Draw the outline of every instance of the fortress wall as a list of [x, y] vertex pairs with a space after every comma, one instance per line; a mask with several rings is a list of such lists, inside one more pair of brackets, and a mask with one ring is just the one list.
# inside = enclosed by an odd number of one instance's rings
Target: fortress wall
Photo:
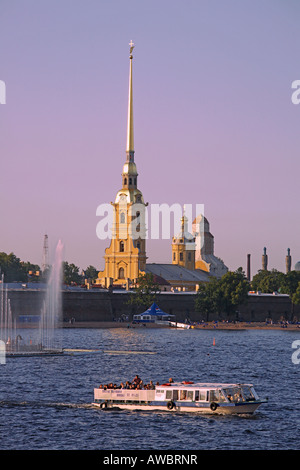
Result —
[[[79, 291], [65, 290], [63, 294], [63, 317], [66, 322], [73, 318], [76, 322], [85, 321], [111, 321], [119, 319], [123, 313], [128, 316], [130, 321], [133, 314], [142, 312], [147, 309], [133, 306], [128, 303], [131, 294], [116, 292], [110, 293], [106, 291], [86, 290]], [[269, 318], [277, 322], [283, 317], [288, 320], [292, 320], [295, 316], [300, 322], [300, 306], [295, 306], [293, 312], [290, 300], [287, 296], [272, 295], [268, 296], [257, 295], [249, 297], [248, 303], [239, 307], [239, 320], [244, 321], [261, 322]], [[161, 309], [167, 313], [176, 315], [176, 320], [180, 322], [188, 318], [192, 321], [207, 320], [206, 316], [195, 310], [195, 294], [177, 293], [161, 293], [157, 302]], [[14, 319], [20, 315], [39, 315], [43, 301], [44, 293], [37, 290], [15, 289], [8, 292]], [[208, 320], [213, 321], [219, 319], [216, 315], [210, 314]], [[236, 320], [235, 315], [227, 320]], [[224, 313], [222, 319], [227, 319]]]

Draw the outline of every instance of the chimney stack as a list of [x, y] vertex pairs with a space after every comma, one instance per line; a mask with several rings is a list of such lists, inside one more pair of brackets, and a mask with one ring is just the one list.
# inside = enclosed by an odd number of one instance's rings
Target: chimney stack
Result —
[[290, 272], [291, 270], [291, 263], [292, 261], [290, 253], [290, 248], [287, 249], [286, 264], [286, 273]]
[[251, 254], [247, 254], [247, 278], [250, 283], [251, 280]]
[[264, 251], [262, 257], [262, 270], [267, 270], [268, 260], [268, 255], [266, 253], [266, 247], [264, 247]]

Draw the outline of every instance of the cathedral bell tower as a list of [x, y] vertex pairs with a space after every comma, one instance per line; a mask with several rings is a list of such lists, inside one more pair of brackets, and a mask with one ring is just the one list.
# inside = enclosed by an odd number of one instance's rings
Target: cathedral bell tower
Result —
[[126, 158], [122, 173], [122, 189], [118, 191], [114, 203], [112, 203], [114, 217], [112, 231], [112, 237], [110, 247], [105, 250], [105, 267], [104, 271], [98, 273], [97, 283], [107, 287], [113, 284], [129, 286], [145, 271], [146, 265], [146, 246], [145, 242], [146, 236], [145, 213], [145, 205], [142, 193], [137, 189], [137, 179], [138, 175], [134, 157], [133, 101], [132, 72], [133, 51], [134, 45], [131, 40], [130, 45], [129, 84], [127, 129]]
[[181, 231], [177, 235], [173, 237], [172, 242], [172, 264], [176, 264], [191, 270], [195, 270], [195, 237], [189, 233], [187, 225], [188, 220], [184, 213], [181, 219]]

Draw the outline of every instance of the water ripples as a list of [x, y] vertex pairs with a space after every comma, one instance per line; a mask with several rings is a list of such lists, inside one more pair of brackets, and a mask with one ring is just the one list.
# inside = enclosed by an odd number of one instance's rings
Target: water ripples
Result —
[[[295, 366], [291, 360], [293, 335], [289, 335], [285, 332], [263, 331], [224, 332], [220, 331], [123, 329], [109, 330], [69, 329], [64, 330], [64, 348], [155, 352], [155, 354], [79, 354], [42, 358], [8, 358], [5, 366], [0, 366], [0, 425], [1, 435], [0, 448], [5, 449], [42, 449], [187, 450], [210, 449], [295, 449], [299, 447], [296, 438], [300, 425], [297, 384], [299, 380], [300, 366]], [[239, 382], [253, 382], [261, 397], [269, 396], [269, 402], [263, 406], [252, 416], [226, 416], [157, 412], [143, 412], [123, 410], [99, 410], [92, 406], [93, 388], [102, 383], [132, 380], [137, 372], [145, 381], [157, 380], [162, 383], [172, 377], [176, 380]]]

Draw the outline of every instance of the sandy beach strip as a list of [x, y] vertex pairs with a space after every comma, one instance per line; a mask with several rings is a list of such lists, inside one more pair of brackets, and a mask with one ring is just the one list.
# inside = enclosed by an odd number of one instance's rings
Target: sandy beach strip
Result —
[[[262, 322], [204, 322], [206, 323], [192, 324], [193, 329], [202, 330], [244, 330], [248, 329], [273, 330], [295, 330], [300, 332], [300, 324], [279, 324], [281, 323], [274, 324]], [[140, 324], [128, 322], [101, 321], [75, 322], [72, 323], [66, 322], [60, 324], [60, 327], [65, 328], [96, 328], [100, 329], [119, 328], [134, 328], [138, 329], [161, 328], [171, 328], [167, 325], [156, 324], [154, 323]]]

